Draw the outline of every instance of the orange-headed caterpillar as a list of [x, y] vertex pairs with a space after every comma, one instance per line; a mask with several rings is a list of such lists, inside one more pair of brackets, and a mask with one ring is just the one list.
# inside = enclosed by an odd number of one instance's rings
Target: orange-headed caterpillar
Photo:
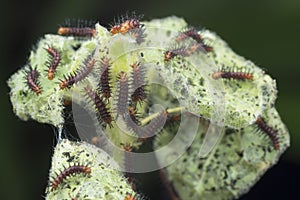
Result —
[[50, 54], [51, 58], [48, 63], [48, 79], [51, 80], [53, 79], [56, 71], [57, 66], [60, 64], [61, 60], [61, 54], [58, 50], [53, 47], [49, 46], [50, 47], [46, 48], [47, 52]]
[[76, 164], [73, 166], [69, 166], [69, 167], [64, 169], [60, 174], [57, 174], [57, 175], [52, 182], [52, 189], [55, 190], [56, 190], [59, 185], [69, 176], [73, 175], [74, 174], [83, 173], [87, 175], [90, 175], [91, 173], [91, 168], [87, 166]]
[[266, 124], [265, 120], [261, 117], [259, 117], [257, 118], [255, 123], [257, 124], [258, 128], [268, 135], [269, 137], [272, 141], [274, 148], [274, 149], [279, 150], [280, 148], [279, 140], [277, 136], [277, 131], [272, 128]]
[[85, 37], [94, 37], [96, 34], [96, 30], [93, 28], [91, 27], [95, 24], [94, 23], [81, 20], [76, 20], [76, 23], [75, 20], [69, 20], [67, 21], [66, 21], [65, 25], [59, 27], [57, 33], [60, 35], [66, 36]]
[[42, 93], [42, 92], [39, 81], [38, 80], [38, 79], [40, 75], [40, 74], [37, 70], [36, 68], [31, 68], [33, 67], [29, 66], [29, 69], [25, 70], [26, 77], [26, 81], [29, 88], [38, 95]]
[[96, 62], [97, 61], [93, 58], [94, 52], [92, 54], [87, 57], [84, 61], [82, 66], [73, 74], [71, 74], [67, 76], [64, 75], [65, 80], [61, 80], [60, 84], [59, 82], [60, 89], [70, 88], [70, 87], [76, 83], [81, 81], [89, 75], [89, 74], [93, 69]]
[[111, 97], [111, 87], [109, 82], [110, 80], [110, 62], [108, 58], [107, 57], [103, 57], [100, 62], [100, 80], [98, 85], [98, 89], [103, 97], [107, 99], [110, 97]]
[[88, 86], [87, 85], [84, 89], [86, 93], [86, 94], [89, 98], [89, 100], [93, 102], [94, 105], [97, 112], [97, 117], [100, 123], [103, 127], [107, 127], [105, 126], [109, 125], [109, 127], [112, 127], [112, 122], [113, 120], [110, 112], [107, 107], [107, 106], [104, 102], [103, 98], [95, 92]]
[[140, 20], [141, 16], [137, 17], [133, 14], [135, 16], [131, 17], [122, 17], [122, 19], [120, 23], [118, 23], [112, 27], [111, 26], [110, 32], [114, 35], [119, 33], [124, 34], [131, 30], [139, 28], [143, 25], [140, 24], [139, 18]]
[[124, 114], [127, 112], [128, 108], [128, 100], [129, 87], [127, 73], [126, 73], [123, 71], [122, 71], [118, 74], [117, 81], [117, 86], [118, 92], [116, 106], [117, 118], [119, 114], [120, 115], [124, 117]]
[[146, 77], [145, 76], [145, 67], [139, 63], [135, 63], [131, 65], [132, 69], [131, 80], [132, 78], [132, 86], [134, 90], [133, 94], [131, 96], [131, 100], [135, 103], [143, 101], [146, 99], [145, 82]]
[[221, 71], [214, 72], [212, 75], [212, 78], [215, 79], [223, 78], [224, 79], [228, 79], [245, 80], [253, 80], [253, 75], [252, 73], [244, 72], [235, 72], [225, 71], [221, 70]]

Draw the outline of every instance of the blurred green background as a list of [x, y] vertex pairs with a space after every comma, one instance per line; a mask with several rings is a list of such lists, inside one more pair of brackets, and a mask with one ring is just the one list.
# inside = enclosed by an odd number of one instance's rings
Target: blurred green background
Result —
[[[43, 199], [44, 189], [47, 183], [47, 178], [53, 146], [55, 142], [53, 129], [48, 125], [31, 122], [23, 122], [14, 115], [9, 100], [9, 90], [6, 84], [8, 77], [25, 64], [31, 49], [45, 33], [55, 33], [58, 25], [68, 18], [97, 19], [103, 24], [113, 23], [114, 17], [120, 16], [128, 11], [135, 11], [145, 15], [144, 20], [172, 15], [184, 17], [191, 24], [197, 26], [203, 26], [218, 33], [235, 51], [264, 68], [272, 77], [276, 79], [279, 91], [279, 95], [276, 106], [283, 120], [289, 129], [291, 136], [291, 146], [283, 156], [278, 165], [271, 169], [253, 189], [241, 199], [297, 199], [297, 190], [300, 178], [300, 163], [299, 106], [300, 100], [299, 85], [300, 63], [299, 59], [300, 33], [300, 1], [294, 0], [255, 0], [249, 1], [227, 0], [203, 0], [185, 1], [181, 0], [149, 1], [120, 1], [80, 0], [23, 1], [11, 0], [2, 2], [1, 9], [1, 63], [0, 72], [1, 80], [0, 84], [1, 98], [1, 123], [2, 127], [0, 143], [1, 166], [0, 199]], [[152, 189], [148, 186], [147, 195], [159, 198], [151, 193]]]

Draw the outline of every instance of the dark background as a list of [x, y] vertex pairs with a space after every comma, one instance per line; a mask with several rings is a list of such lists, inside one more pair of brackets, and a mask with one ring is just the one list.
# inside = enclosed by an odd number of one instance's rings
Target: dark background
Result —
[[[54, 132], [50, 126], [31, 121], [23, 122], [14, 115], [9, 99], [9, 92], [6, 82], [10, 75], [24, 65], [34, 44], [46, 33], [55, 33], [58, 25], [68, 18], [96, 19], [105, 24], [112, 23], [115, 16], [121, 15], [134, 10], [145, 15], [144, 20], [172, 15], [184, 17], [190, 24], [203, 26], [218, 33], [222, 38], [226, 40], [235, 51], [265, 68], [270, 75], [277, 80], [279, 95], [276, 106], [283, 120], [289, 129], [291, 136], [291, 146], [276, 166], [269, 170], [266, 174], [250, 192], [242, 197], [242, 199], [299, 199], [300, 162], [299, 107], [300, 100], [299, 87], [299, 80], [300, 64], [299, 60], [300, 32], [300, 1], [294, 0], [253, 0], [249, 1], [229, 0], [205, 0], [185, 1], [181, 0], [149, 1], [119, 1], [84, 0], [80, 1], [72, 0], [26, 1], [9, 0], [1, 3], [1, 35], [0, 39], [1, 43], [0, 91], [1, 123], [2, 128], [0, 143], [0, 171], [1, 176], [0, 189], [0, 199], [42, 199], [47, 182], [47, 178], [54, 142]], [[146, 193], [157, 200], [159, 194], [157, 183], [159, 177], [155, 177], [153, 188], [149, 183]]]

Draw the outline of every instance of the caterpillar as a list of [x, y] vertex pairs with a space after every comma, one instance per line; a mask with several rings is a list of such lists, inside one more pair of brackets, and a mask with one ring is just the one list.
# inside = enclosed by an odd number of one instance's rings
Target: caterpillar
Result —
[[140, 63], [135, 63], [130, 65], [132, 68], [132, 72], [131, 77], [132, 81], [132, 85], [134, 89], [134, 91], [132, 95], [131, 96], [131, 100], [136, 103], [136, 102], [140, 102], [145, 100], [146, 99], [145, 84], [145, 78], [146, 80], [145, 73], [145, 68], [143, 65], [142, 67]]
[[90, 175], [91, 173], [91, 168], [87, 166], [81, 165], [76, 165], [72, 166], [68, 166], [70, 167], [64, 169], [60, 174], [57, 174], [57, 175], [52, 182], [52, 189], [55, 190], [56, 190], [59, 185], [69, 176], [73, 175], [74, 174], [83, 173], [87, 175]]
[[168, 114], [167, 110], [164, 110], [156, 117], [152, 120], [151, 121], [148, 125], [143, 128], [145, 128], [143, 132], [143, 137], [153, 135], [158, 133], [164, 125], [166, 121]]
[[137, 112], [136, 107], [132, 106], [130, 106], [128, 107], [129, 115], [131, 119], [135, 124], [140, 125], [140, 122], [138, 118], [137, 117]]
[[96, 30], [92, 28], [86, 27], [82, 28], [70, 27], [61, 27], [58, 29], [58, 33], [59, 35], [70, 36], [87, 37], [95, 37], [96, 33]]
[[60, 35], [66, 36], [85, 37], [95, 37], [96, 35], [96, 30], [90, 26], [95, 24], [94, 23], [81, 20], [78, 20], [77, 22], [74, 20], [67, 20], [65, 24], [65, 25], [59, 27], [57, 33]]
[[111, 114], [108, 109], [101, 96], [100, 96], [95, 92], [88, 86], [87, 85], [84, 89], [86, 93], [89, 98], [90, 101], [92, 101], [97, 111], [97, 117], [100, 122], [101, 125], [106, 128], [107, 125], [109, 125], [109, 127], [112, 127], [112, 122], [113, 120]]
[[38, 79], [40, 75], [40, 73], [35, 69], [37, 68], [32, 68], [30, 65], [28, 70], [25, 70], [27, 84], [30, 89], [38, 95], [42, 93], [41, 87], [39, 82]]
[[123, 71], [121, 71], [118, 75], [117, 79], [118, 79], [117, 85], [118, 91], [116, 106], [117, 110], [116, 109], [117, 116], [117, 118], [119, 114], [120, 115], [124, 117], [124, 115], [126, 112], [128, 108], [128, 99], [129, 87], [127, 75], [128, 74]]
[[266, 124], [265, 120], [261, 117], [259, 117], [257, 118], [255, 123], [257, 124], [258, 128], [268, 135], [270, 139], [271, 139], [273, 143], [274, 149], [279, 150], [280, 148], [279, 140], [277, 136], [277, 131], [272, 128]]
[[136, 134], [141, 132], [140, 122], [137, 117], [136, 108], [133, 106], [129, 106], [128, 109], [129, 112], [125, 115], [124, 120], [125, 123], [128, 129], [132, 130]]
[[53, 79], [56, 71], [57, 66], [60, 64], [61, 60], [61, 54], [58, 50], [53, 47], [49, 46], [50, 47], [46, 48], [47, 52], [49, 53], [52, 58], [48, 63], [48, 79], [51, 80]]
[[140, 137], [141, 137], [142, 142], [143, 141], [147, 140], [145, 139], [152, 136], [159, 132], [164, 125], [166, 121], [167, 117], [168, 114], [166, 110], [162, 112], [152, 120], [149, 124], [145, 126], [141, 126], [141, 122], [137, 119], [137, 116], [135, 107], [131, 106], [129, 106], [128, 111], [129, 109], [129, 114], [126, 114], [124, 118], [125, 123], [127, 127]]
[[129, 19], [123, 20], [123, 22], [117, 24], [112, 27], [111, 26], [110, 33], [112, 33], [114, 36], [114, 34], [118, 34], [119, 33], [124, 34], [133, 29], [140, 28], [141, 26], [139, 19], [136, 17], [129, 18], [127, 17]]
[[196, 29], [192, 28], [187, 30], [183, 32], [182, 32], [177, 36], [175, 40], [177, 41], [175, 42], [179, 42], [185, 40], [187, 38], [191, 38], [197, 42], [198, 43], [203, 43], [203, 39]]
[[140, 131], [136, 133], [141, 137], [141, 139], [142, 141], [149, 137], [151, 137], [159, 132], [163, 127], [166, 121], [168, 114], [167, 110], [164, 110], [157, 116], [153, 119], [151, 121], [148, 125], [141, 127]]
[[224, 79], [228, 79], [245, 80], [253, 80], [253, 75], [252, 73], [242, 72], [233, 72], [227, 71], [227, 72], [222, 70], [222, 71], [215, 72], [212, 74], [212, 78], [215, 79], [223, 78]]
[[211, 47], [207, 46], [208, 45], [197, 43], [195, 43], [187, 47], [184, 47], [171, 50], [166, 51], [164, 55], [164, 60], [167, 61], [168, 61], [177, 56], [180, 56], [187, 57], [194, 53], [198, 51], [206, 52], [210, 52], [211, 51]]
[[103, 57], [100, 62], [100, 80], [98, 86], [99, 89], [98, 89], [104, 98], [109, 99], [107, 98], [111, 97], [111, 89], [109, 81], [110, 77], [109, 78], [110, 63], [109, 59], [107, 57]]
[[70, 88], [70, 87], [76, 83], [81, 81], [85, 78], [87, 77], [94, 67], [96, 61], [93, 57], [94, 51], [92, 54], [87, 57], [83, 63], [83, 66], [80, 67], [82, 68], [78, 70], [73, 74], [71, 74], [67, 76], [64, 75], [64, 79], [66, 80], [61, 80], [61, 82], [59, 84], [60, 89]]

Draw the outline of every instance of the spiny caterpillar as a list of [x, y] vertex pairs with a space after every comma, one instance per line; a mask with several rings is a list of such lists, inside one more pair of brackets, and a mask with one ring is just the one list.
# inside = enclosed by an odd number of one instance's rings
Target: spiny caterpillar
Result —
[[215, 79], [223, 78], [224, 79], [228, 79], [245, 80], [251, 80], [252, 82], [253, 78], [253, 74], [252, 73], [244, 72], [234, 72], [221, 70], [221, 71], [214, 72], [212, 75], [212, 78]]
[[85, 37], [94, 37], [96, 34], [96, 30], [93, 28], [91, 28], [91, 25], [95, 25], [92, 23], [87, 23], [86, 20], [84, 24], [82, 20], [77, 21], [77, 24], [74, 23], [74, 20], [70, 21], [69, 19], [63, 26], [59, 27], [57, 33], [60, 35], [66, 36]]
[[140, 122], [137, 117], [137, 111], [135, 106], [129, 106], [128, 109], [128, 113], [126, 113], [124, 117], [124, 121], [128, 129], [132, 131], [136, 134], [138, 134], [139, 133], [141, 129], [140, 124], [141, 126]]
[[50, 47], [46, 48], [47, 52], [50, 54], [51, 58], [48, 62], [47, 65], [48, 63], [48, 75], [47, 75], [49, 80], [52, 80], [54, 77], [56, 70], [57, 66], [60, 64], [61, 60], [61, 54], [58, 50], [53, 47], [49, 46]]
[[273, 143], [274, 149], [278, 150], [280, 149], [279, 138], [277, 136], [277, 131], [272, 128], [266, 124], [265, 120], [261, 117], [258, 117], [256, 121], [256, 124], [260, 130], [261, 130], [268, 135], [270, 139], [271, 139]]
[[176, 42], [180, 42], [188, 38], [192, 38], [194, 40], [198, 43], [203, 43], [203, 39], [196, 29], [192, 28], [190, 29], [189, 29], [180, 33], [176, 38]]
[[139, 102], [143, 101], [146, 99], [145, 82], [146, 77], [145, 76], [145, 67], [139, 63], [133, 63], [135, 64], [131, 64], [132, 70], [131, 78], [132, 80], [132, 86], [134, 90], [133, 94], [131, 96], [131, 100], [136, 103]]
[[109, 99], [107, 98], [111, 97], [111, 87], [109, 82], [110, 80], [110, 71], [109, 73], [110, 67], [110, 62], [108, 58], [107, 57], [103, 57], [100, 62], [100, 78], [98, 86], [98, 89], [104, 98]]
[[164, 60], [167, 61], [168, 61], [177, 56], [180, 56], [187, 57], [196, 52], [201, 51], [205, 53], [211, 51], [211, 48], [208, 46], [201, 43], [195, 43], [187, 47], [183, 47], [171, 50], [166, 51], [164, 55]]
[[38, 79], [40, 75], [40, 74], [37, 70], [36, 68], [31, 68], [33, 67], [29, 66], [29, 69], [25, 70], [26, 78], [28, 87], [34, 92], [38, 95], [42, 93], [42, 92], [39, 81], [38, 80]]
[[63, 171], [58, 174], [57, 175], [52, 182], [52, 189], [55, 190], [56, 190], [59, 185], [69, 176], [70, 176], [74, 174], [83, 173], [87, 175], [90, 175], [91, 173], [91, 168], [87, 166], [81, 165], [75, 164], [77, 165], [71, 166], [69, 167], [64, 169]]
[[144, 141], [149, 137], [151, 137], [159, 132], [163, 127], [166, 121], [168, 114], [167, 110], [165, 110], [157, 114], [158, 115], [154, 117], [149, 124], [142, 126], [141, 127], [141, 123], [137, 118], [137, 116], [135, 107], [129, 105], [128, 110], [130, 112], [124, 115], [124, 120], [128, 129], [133, 131], [134, 133], [140, 137], [141, 137], [141, 140]]
[[167, 118], [168, 114], [167, 110], [164, 110], [158, 114], [154, 119], [152, 119], [150, 123], [140, 128], [139, 132], [135, 133], [140, 137], [141, 137], [141, 140], [144, 140], [157, 134], [163, 128]]
[[212, 51], [212, 47], [205, 44], [202, 37], [195, 28], [191, 28], [187, 30], [182, 32], [176, 36], [175, 40], [177, 43], [182, 42], [188, 38], [190, 38], [192, 39], [201, 46], [201, 48], [205, 50], [205, 52], [210, 52]]
[[92, 101], [97, 111], [97, 116], [101, 124], [105, 127], [108, 125], [110, 126], [108, 127], [112, 127], [112, 122], [113, 120], [111, 114], [108, 109], [106, 104], [104, 102], [102, 97], [100, 96], [95, 92], [88, 86], [87, 86], [84, 88], [86, 93], [89, 98], [90, 101]]
[[123, 71], [122, 71], [118, 74], [117, 81], [117, 86], [118, 92], [116, 102], [117, 100], [115, 107], [116, 105], [116, 108], [117, 118], [120, 114], [123, 118], [124, 116], [128, 109], [129, 98], [128, 100], [129, 92], [129, 87], [127, 75], [128, 74]]
[[110, 29], [110, 32], [114, 35], [119, 33], [124, 34], [131, 30], [136, 29], [141, 27], [141, 25], [139, 19], [140, 18], [134, 17], [130, 17], [132, 18], [127, 17], [125, 17], [129, 19], [122, 20], [122, 22], [115, 25]]
[[65, 80], [63, 80], [59, 83], [60, 89], [70, 88], [70, 87], [76, 83], [81, 81], [87, 77], [93, 69], [96, 62], [96, 59], [93, 58], [94, 52], [86, 58], [83, 63], [83, 66], [73, 74], [71, 74], [67, 76], [64, 75]]

